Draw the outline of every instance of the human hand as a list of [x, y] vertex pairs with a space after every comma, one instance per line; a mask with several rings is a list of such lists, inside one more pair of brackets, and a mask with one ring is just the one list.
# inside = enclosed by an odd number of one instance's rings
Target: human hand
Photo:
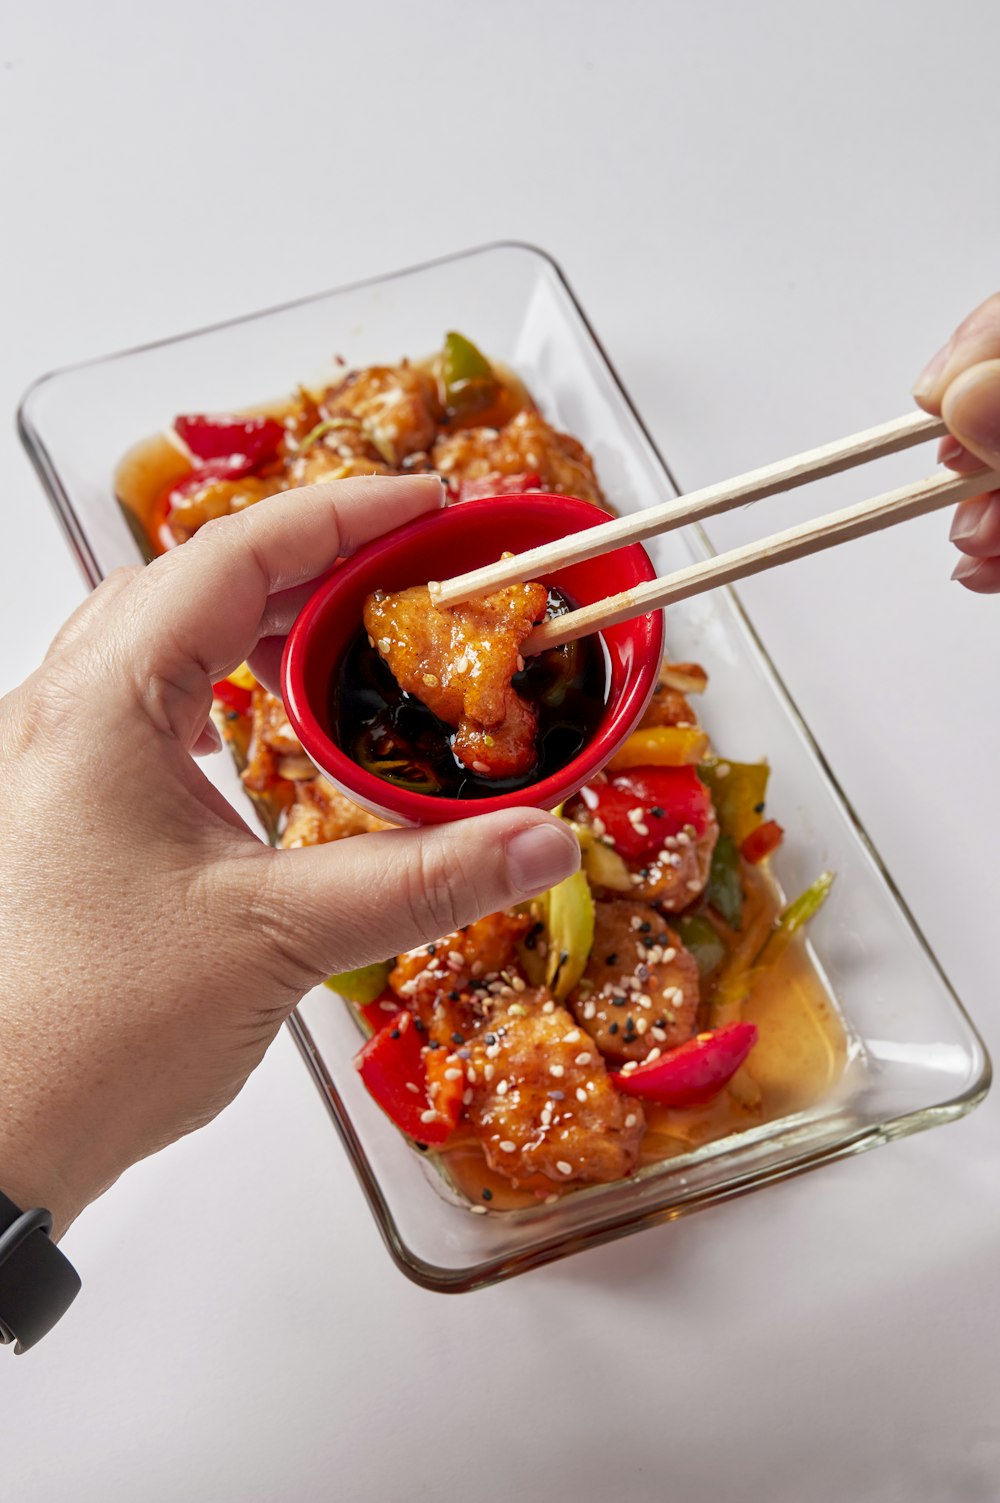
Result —
[[57, 1234], [130, 1164], [210, 1120], [236, 1094], [303, 993], [325, 977], [417, 945], [552, 886], [578, 865], [578, 843], [563, 823], [539, 811], [517, 810], [424, 830], [390, 830], [309, 849], [280, 852], [261, 843], [203, 774], [191, 754], [219, 741], [209, 720], [213, 684], [262, 646], [254, 662], [261, 677], [319, 574], [371, 538], [441, 504], [443, 490], [435, 477], [373, 477], [309, 486], [204, 526], [191, 541], [150, 565], [114, 573], [73, 615], [35, 674], [0, 701], [0, 976], [0, 1187], [19, 1204], [50, 1207]]
[[[962, 474], [971, 474], [985, 465], [994, 470], [1000, 469], [1000, 294], [995, 294], [963, 320], [949, 342], [928, 363], [913, 389], [917, 403], [927, 411], [943, 418], [951, 433], [940, 442], [939, 461]], [[958, 504], [949, 535], [963, 555], [951, 576], [979, 594], [1000, 592], [1000, 492], [995, 491]]]

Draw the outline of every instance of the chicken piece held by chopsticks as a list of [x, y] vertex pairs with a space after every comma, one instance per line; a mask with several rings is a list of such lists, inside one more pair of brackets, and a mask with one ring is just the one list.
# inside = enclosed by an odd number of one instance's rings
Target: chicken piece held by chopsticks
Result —
[[539, 583], [518, 583], [484, 598], [441, 609], [432, 605], [427, 586], [415, 586], [396, 593], [376, 591], [364, 602], [364, 625], [372, 641], [402, 689], [420, 699], [438, 718], [457, 729], [452, 746], [456, 758], [481, 777], [500, 779], [528, 774], [537, 760], [537, 710], [514, 689], [511, 680], [523, 667], [522, 644], [547, 611], [547, 588]]

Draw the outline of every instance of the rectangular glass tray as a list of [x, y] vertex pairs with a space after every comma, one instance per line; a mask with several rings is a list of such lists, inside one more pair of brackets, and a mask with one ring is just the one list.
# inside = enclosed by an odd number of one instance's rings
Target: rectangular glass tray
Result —
[[[427, 1289], [462, 1292], [959, 1116], [985, 1096], [992, 1072], [984, 1046], [839, 788], [732, 592], [722, 591], [670, 608], [667, 635], [673, 657], [703, 662], [711, 677], [703, 717], [716, 745], [740, 760], [767, 757], [773, 768], [768, 811], [788, 832], [772, 868], [785, 893], [800, 891], [824, 868], [838, 873], [834, 893], [809, 930], [812, 954], [840, 1009], [850, 1042], [848, 1067], [834, 1091], [807, 1111], [745, 1131], [647, 1169], [631, 1180], [579, 1190], [554, 1204], [473, 1216], [428, 1157], [418, 1153], [369, 1099], [351, 1062], [359, 1039], [351, 1009], [322, 987], [307, 996], [288, 1024], [349, 1155], [387, 1246], [400, 1269]], [[546, 417], [588, 446], [609, 499], [625, 513], [676, 495], [672, 478], [559, 267], [545, 253], [524, 244], [498, 243], [45, 376], [30, 388], [18, 413], [21, 436], [90, 584], [140, 554], [113, 492], [112, 475], [126, 450], [185, 410], [226, 410], [281, 398], [338, 355], [351, 366], [389, 362], [434, 351], [448, 328], [460, 329], [522, 376]], [[711, 549], [697, 528], [656, 541], [651, 549], [660, 573], [704, 557]], [[232, 768], [217, 757], [204, 768], [251, 823], [253, 814]]]

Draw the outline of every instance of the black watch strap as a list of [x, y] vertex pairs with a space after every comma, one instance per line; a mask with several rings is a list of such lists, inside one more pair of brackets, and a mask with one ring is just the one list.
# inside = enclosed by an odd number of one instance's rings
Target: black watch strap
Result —
[[0, 1192], [0, 1342], [16, 1342], [15, 1353], [21, 1353], [39, 1341], [65, 1313], [81, 1288], [81, 1281], [72, 1265], [50, 1238], [52, 1219], [49, 1212], [41, 1209], [23, 1211]]

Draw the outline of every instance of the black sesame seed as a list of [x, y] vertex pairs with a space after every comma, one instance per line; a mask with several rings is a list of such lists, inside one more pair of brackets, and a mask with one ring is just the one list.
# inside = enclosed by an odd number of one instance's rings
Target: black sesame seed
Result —
[[390, 1037], [393, 1039], [398, 1039], [402, 1036], [400, 1030], [398, 1028], [391, 1030]]
[[610, 965], [616, 964], [618, 960], [617, 952], [613, 952], [605, 956], [605, 964]]
[[461, 993], [457, 990], [453, 990], [448, 993], [448, 999], [453, 1002], [459, 1002]]
[[431, 1039], [428, 1046], [431, 1050], [438, 1050], [441, 1046], [439, 1041]]
[[484, 1035], [485, 1045], [490, 1046], [494, 1045], [497, 1041], [495, 1033], [489, 1032]]
[[612, 1021], [609, 1026], [609, 1033], [613, 1035], [617, 1034], [619, 1030], [619, 1025], [617, 1021]]
[[482, 1199], [485, 1201], [491, 1201], [493, 1197], [492, 1191], [488, 1188], [484, 1187], [482, 1191]]
[[417, 1141], [414, 1146], [421, 1152], [427, 1152], [429, 1145], [425, 1143]]
[[625, 996], [618, 996], [611, 999], [611, 1005], [617, 1007], [622, 1007], [626, 1005], [627, 999]]
[[463, 1045], [465, 1042], [464, 1036], [458, 1031], [452, 1033], [451, 1038], [452, 1042], [458, 1045]]
[[650, 808], [649, 813], [653, 818], [665, 818], [665, 810], [659, 806], [654, 806]]
[[640, 926], [639, 932], [645, 934], [650, 934], [652, 926], [648, 921], [643, 921]]
[[665, 930], [656, 937], [656, 943], [664, 947], [670, 946], [670, 934]]
[[425, 1033], [425, 1026], [421, 1020], [417, 1018], [414, 1018], [414, 1025], [415, 1031], [419, 1034]]
[[758, 814], [763, 813], [765, 808], [765, 805], [762, 801], [754, 806], [754, 812]]
[[431, 956], [434, 956], [436, 953], [436, 945], [433, 943], [426, 945], [426, 953]]
[[231, 722], [239, 719], [239, 713], [234, 710], [226, 711], [225, 719]]
[[667, 1026], [667, 1022], [666, 1017], [662, 1016], [654, 1020], [654, 1026], [664, 1028]]
[[535, 949], [539, 938], [544, 931], [544, 924], [540, 922], [536, 922], [526, 935], [524, 941], [525, 948], [531, 951]]

